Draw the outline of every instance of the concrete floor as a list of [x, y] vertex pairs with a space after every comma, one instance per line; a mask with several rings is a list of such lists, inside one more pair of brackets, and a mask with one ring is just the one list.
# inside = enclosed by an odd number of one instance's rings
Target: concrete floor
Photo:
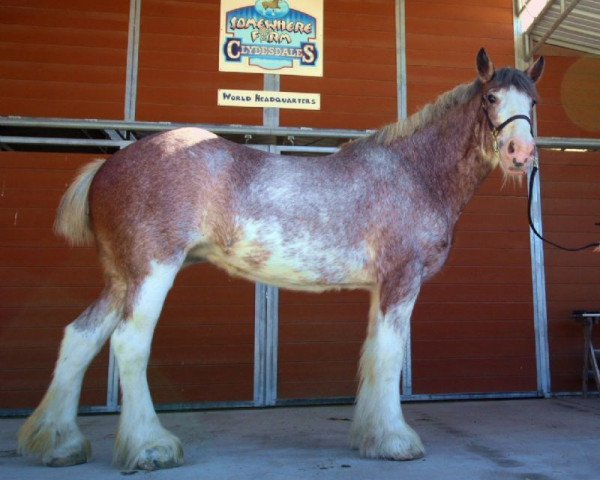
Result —
[[419, 432], [427, 450], [426, 458], [410, 462], [364, 460], [346, 446], [352, 412], [351, 406], [338, 406], [173, 413], [161, 414], [163, 424], [180, 437], [186, 450], [186, 464], [181, 468], [152, 472], [122, 472], [111, 465], [111, 452], [117, 421], [116, 415], [80, 417], [81, 429], [92, 442], [94, 457], [89, 464], [59, 469], [43, 467], [33, 459], [17, 456], [14, 449], [16, 432], [24, 419], [0, 419], [0, 479], [70, 480], [118, 479], [129, 476], [153, 479], [206, 480], [336, 479], [453, 480], [592, 480], [600, 478], [600, 399], [563, 398], [546, 400], [487, 401], [407, 404], [404, 408], [406, 419]]

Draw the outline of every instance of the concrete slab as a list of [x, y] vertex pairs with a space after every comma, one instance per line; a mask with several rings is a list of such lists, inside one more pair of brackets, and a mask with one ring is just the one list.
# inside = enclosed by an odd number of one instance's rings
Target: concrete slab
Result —
[[591, 480], [600, 478], [600, 399], [568, 399], [418, 403], [404, 405], [405, 416], [422, 437], [427, 449], [427, 457], [411, 462], [394, 462], [363, 459], [347, 447], [352, 406], [337, 406], [194, 412], [161, 414], [162, 423], [182, 439], [186, 452], [186, 465], [176, 469], [153, 472], [122, 472], [111, 465], [111, 451], [117, 424], [116, 415], [80, 417], [81, 429], [92, 442], [94, 457], [89, 464], [59, 469], [42, 467], [34, 459], [17, 456], [14, 449], [16, 432], [24, 419], [0, 419], [0, 479], [86, 480], [123, 478], [130, 475], [134, 478], [193, 480], [203, 479], [270, 480], [311, 479], [444, 480]]

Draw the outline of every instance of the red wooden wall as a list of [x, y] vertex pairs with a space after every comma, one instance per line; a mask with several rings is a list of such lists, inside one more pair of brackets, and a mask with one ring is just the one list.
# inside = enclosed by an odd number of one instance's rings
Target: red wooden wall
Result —
[[[545, 256], [552, 381], [553, 391], [579, 391], [581, 387], [581, 375], [583, 344], [581, 327], [570, 318], [573, 310], [600, 310], [600, 255], [589, 251], [576, 253], [564, 252], [546, 245]], [[540, 170], [544, 232], [549, 239], [567, 246], [578, 246], [599, 241], [600, 227], [595, 225], [600, 219], [600, 152], [584, 153], [549, 151], [540, 152]], [[539, 135], [550, 136], [600, 138], [600, 58], [579, 55], [574, 52], [554, 48], [546, 50], [546, 73], [540, 84], [541, 101], [538, 110]], [[600, 344], [600, 331], [596, 328], [595, 343]]]
[[137, 120], [156, 121], [262, 125], [262, 109], [223, 107], [216, 106], [218, 88], [263, 90], [263, 76], [218, 72], [220, 2], [209, 0], [188, 1], [172, 0], [144, 0], [142, 4], [137, 111]]
[[[469, 204], [457, 227], [454, 247], [446, 269], [422, 290], [413, 321], [414, 393], [491, 392], [536, 389], [531, 274], [524, 185], [502, 185], [501, 175], [495, 171]], [[70, 249], [50, 231], [56, 204], [78, 166], [90, 159], [87, 155], [1, 152], [0, 157], [0, 365], [0, 408], [31, 407], [38, 401], [48, 383], [64, 325], [83, 310], [101, 288], [101, 276], [92, 249]], [[129, 2], [99, 1], [1, 0], [0, 5], [0, 115], [123, 119]], [[156, 403], [252, 399], [254, 286], [227, 276], [206, 264], [183, 271], [167, 301], [154, 345], [149, 374]], [[144, 0], [142, 8], [137, 113], [138, 120], [235, 124], [262, 124], [262, 110], [216, 106], [217, 88], [262, 89], [263, 76], [217, 72], [219, 1]], [[322, 93], [321, 111], [280, 111], [280, 123], [285, 126], [373, 129], [395, 120], [397, 113], [395, 2], [380, 0], [326, 0], [325, 5], [325, 74], [323, 78], [281, 77], [281, 90]], [[475, 77], [475, 53], [483, 45], [498, 66], [514, 64], [511, 0], [413, 0], [406, 3], [408, 102], [410, 114], [445, 90]], [[355, 372], [366, 325], [368, 295], [363, 292], [342, 292], [319, 295], [281, 291], [279, 371], [279, 394], [282, 399], [353, 396], [356, 386]], [[553, 381], [557, 391], [579, 387], [580, 331], [568, 317], [572, 308], [598, 308], [598, 256], [564, 254], [546, 250]], [[593, 221], [599, 205], [595, 155], [543, 153], [544, 219], [547, 231], [564, 240], [597, 239]], [[541, 135], [597, 136], [591, 113], [562, 87], [573, 81], [582, 98], [597, 98], [597, 76], [569, 70], [578, 59], [564, 57], [548, 58], [549, 71], [541, 81], [540, 130]], [[106, 351], [90, 369], [83, 398], [84, 404], [103, 404], [106, 388]]]
[[[2, 191], [0, 198], [0, 366], [0, 408], [15, 408], [34, 407], [39, 401], [50, 381], [64, 326], [79, 315], [101, 290], [102, 278], [93, 248], [70, 248], [52, 233], [54, 214], [61, 195], [78, 167], [92, 158], [85, 155], [22, 153], [3, 152], [0, 156], [0, 180]], [[108, 355], [105, 349], [93, 364], [86, 377], [82, 405], [97, 405], [106, 403], [106, 391]]]
[[40, 117], [97, 118], [119, 119], [123, 117], [124, 107], [124, 87], [126, 66], [129, 13], [129, 2], [116, 0], [89, 0], [84, 2], [72, 0], [1, 0], [0, 5], [0, 110], [0, 115], [16, 115]]
[[[466, 208], [456, 228], [454, 246], [445, 269], [424, 288], [417, 304], [413, 318], [413, 393], [437, 393], [527, 391], [536, 390], [535, 351], [533, 321], [530, 258], [526, 213], [526, 191], [523, 185], [502, 185], [501, 174], [496, 170], [483, 184]], [[475, 76], [475, 56], [480, 47], [485, 47], [497, 67], [514, 65], [514, 36], [512, 26], [512, 1], [496, 0], [484, 3], [473, 0], [452, 1], [448, 0], [422, 1], [414, 0], [406, 4], [408, 99], [409, 112], [413, 112], [456, 84], [473, 80]]]
[[396, 96], [396, 75], [395, 2], [387, 0], [338, 0], [324, 2], [324, 36], [324, 74], [323, 78], [309, 77], [281, 76], [281, 90], [295, 92], [317, 92], [321, 94], [321, 111], [281, 110], [281, 124], [287, 126], [308, 126], [318, 128], [375, 129], [393, 121], [397, 118]]
[[[16, 408], [33, 407], [41, 398], [50, 380], [64, 326], [77, 317], [100, 293], [103, 283], [94, 248], [70, 248], [52, 233], [55, 211], [62, 194], [80, 166], [91, 160], [89, 155], [3, 152], [0, 156], [0, 334], [0, 408]], [[182, 271], [169, 295], [157, 332], [148, 371], [153, 395], [157, 404], [202, 401], [250, 401], [253, 397], [254, 327], [254, 286], [234, 279], [208, 265], [201, 265]], [[87, 374], [82, 405], [101, 405], [105, 403], [108, 359], [105, 349]]]

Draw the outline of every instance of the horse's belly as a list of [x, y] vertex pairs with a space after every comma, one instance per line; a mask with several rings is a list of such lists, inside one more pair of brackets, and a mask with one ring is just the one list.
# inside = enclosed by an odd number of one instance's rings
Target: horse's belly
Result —
[[306, 234], [289, 235], [279, 228], [257, 228], [245, 227], [242, 235], [225, 247], [221, 245], [214, 245], [208, 250], [206, 258], [213, 263], [227, 270], [230, 274], [247, 278], [251, 280], [271, 284], [285, 288], [316, 291], [334, 288], [367, 288], [374, 283], [369, 267], [368, 252], [365, 243], [350, 247], [344, 245], [343, 238], [338, 242], [327, 241], [323, 238]]

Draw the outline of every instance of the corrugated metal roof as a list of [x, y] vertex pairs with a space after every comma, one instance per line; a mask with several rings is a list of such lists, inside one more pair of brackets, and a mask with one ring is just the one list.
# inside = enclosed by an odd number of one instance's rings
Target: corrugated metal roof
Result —
[[552, 0], [547, 7], [534, 21], [528, 33], [534, 41], [550, 44], [590, 53], [600, 55], [600, 0]]

